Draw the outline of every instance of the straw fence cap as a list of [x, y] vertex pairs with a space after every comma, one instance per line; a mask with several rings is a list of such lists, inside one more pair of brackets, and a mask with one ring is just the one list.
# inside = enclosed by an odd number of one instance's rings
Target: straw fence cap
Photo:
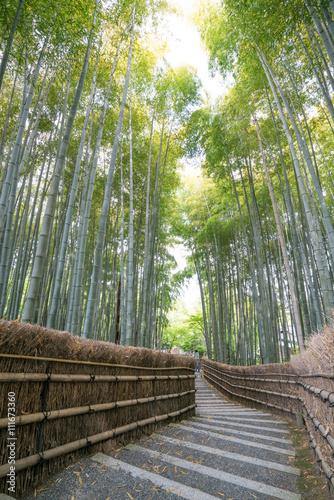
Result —
[[40, 326], [11, 321], [0, 320], [0, 353], [31, 356], [96, 362], [101, 363], [120, 364], [136, 366], [163, 367], [183, 366], [193, 368], [195, 367], [195, 361], [191, 358], [179, 355], [172, 355], [155, 350], [137, 347], [120, 346], [109, 342], [100, 341], [73, 336], [68, 332], [47, 329]]

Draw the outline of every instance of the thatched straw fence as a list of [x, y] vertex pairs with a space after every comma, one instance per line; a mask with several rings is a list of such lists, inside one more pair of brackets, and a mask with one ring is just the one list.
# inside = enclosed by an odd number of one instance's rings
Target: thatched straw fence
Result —
[[230, 399], [241, 403], [246, 406], [263, 409], [295, 418], [299, 424], [304, 421], [309, 435], [310, 445], [314, 450], [315, 458], [328, 480], [331, 493], [334, 496], [334, 375], [334, 326], [326, 328], [322, 335], [313, 335], [308, 343], [308, 348], [303, 355], [294, 356], [289, 363], [241, 367], [230, 366], [203, 359], [202, 368], [206, 380]]
[[[20, 498], [45, 479], [47, 475], [58, 471], [84, 455], [112, 451], [118, 442], [126, 443], [144, 433], [151, 433], [157, 426], [194, 415], [195, 407], [194, 360], [183, 356], [171, 355], [147, 349], [122, 347], [113, 344], [75, 337], [66, 332], [59, 332], [25, 324], [0, 320], [0, 396], [1, 400], [0, 431], [1, 460], [0, 465], [0, 492], [8, 493], [11, 457], [15, 456], [15, 497]], [[11, 401], [15, 401], [15, 423], [10, 422], [14, 409]], [[11, 436], [17, 439], [8, 441]]]

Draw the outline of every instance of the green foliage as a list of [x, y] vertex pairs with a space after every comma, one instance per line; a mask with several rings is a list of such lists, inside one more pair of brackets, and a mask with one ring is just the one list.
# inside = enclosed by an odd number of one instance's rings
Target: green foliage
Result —
[[177, 68], [170, 68], [158, 79], [156, 88], [157, 96], [156, 107], [158, 112], [166, 116], [172, 117], [178, 123], [183, 123], [190, 115], [193, 109], [200, 101], [199, 92], [201, 85], [196, 73], [195, 69], [189, 66], [182, 66]]
[[181, 349], [186, 353], [193, 353], [196, 349], [201, 355], [206, 352], [204, 340], [204, 328], [202, 312], [196, 311], [192, 314], [185, 313], [179, 304], [177, 309], [174, 314], [170, 314], [171, 318], [169, 323], [165, 328], [162, 343], [162, 348], [170, 350], [171, 348], [176, 347]]

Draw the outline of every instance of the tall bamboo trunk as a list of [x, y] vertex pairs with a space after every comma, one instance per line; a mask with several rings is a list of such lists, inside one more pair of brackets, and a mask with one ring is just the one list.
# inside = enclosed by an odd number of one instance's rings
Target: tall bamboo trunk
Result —
[[60, 301], [60, 293], [65, 264], [65, 260], [68, 243], [71, 222], [74, 210], [80, 171], [89, 120], [93, 103], [95, 93], [98, 58], [97, 58], [92, 82], [91, 91], [82, 132], [74, 171], [70, 195], [63, 232], [62, 233], [60, 249], [58, 257], [57, 267], [55, 273], [55, 284], [52, 298], [48, 314], [47, 323], [47, 328], [54, 328]]
[[6, 45], [1, 62], [0, 67], [0, 90], [1, 90], [3, 79], [5, 72], [8, 60], [8, 59], [15, 33], [19, 20], [23, 6], [23, 0], [19, 0], [19, 2], [12, 24], [11, 29]]
[[293, 309], [298, 342], [301, 354], [304, 350], [304, 342], [298, 303], [295, 291], [294, 281], [293, 280], [285, 241], [283, 233], [275, 195], [269, 175], [262, 143], [258, 122], [256, 118], [254, 117], [261, 155], [267, 183], [271, 200], [278, 234], [281, 246], [285, 266], [290, 290]]
[[107, 218], [109, 211], [112, 190], [112, 186], [121, 131], [130, 77], [133, 44], [134, 38], [134, 12], [133, 14], [133, 20], [127, 67], [122, 100], [115, 135], [112, 151], [108, 175], [105, 187], [104, 195], [99, 224], [98, 234], [95, 248], [93, 268], [88, 296], [86, 313], [83, 331], [83, 337], [94, 334], [94, 324], [97, 308], [100, 298], [100, 286], [104, 247]]
[[127, 270], [127, 305], [126, 328], [126, 345], [133, 345], [132, 319], [133, 305], [133, 286], [134, 282], [133, 269], [134, 257], [133, 253], [134, 247], [133, 214], [133, 158], [132, 145], [131, 102], [130, 98], [129, 105], [129, 214], [128, 237], [128, 247]]
[[[68, 146], [73, 127], [75, 117], [78, 107], [84, 84], [87, 72], [93, 36], [93, 28], [92, 28], [89, 39], [82, 69], [75, 95], [69, 114], [64, 134], [61, 143], [59, 153], [54, 170], [50, 187], [42, 225], [37, 245], [37, 248], [32, 270], [31, 278], [23, 315], [23, 322], [34, 322], [36, 315], [37, 299], [39, 295], [42, 279], [44, 274], [46, 258], [49, 246], [49, 242], [55, 213], [59, 187], [65, 163]], [[95, 11], [94, 16], [95, 21]]]

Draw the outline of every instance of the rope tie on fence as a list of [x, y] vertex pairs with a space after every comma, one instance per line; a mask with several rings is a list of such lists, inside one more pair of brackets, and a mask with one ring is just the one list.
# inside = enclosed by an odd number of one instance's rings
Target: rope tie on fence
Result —
[[43, 454], [42, 452], [39, 452], [37, 453], [39, 457], [39, 464], [43, 464], [44, 461]]
[[46, 411], [44, 412], [42, 412], [44, 416], [44, 417], [43, 421], [45, 422], [48, 418], [48, 417], [50, 414], [50, 412]]
[[[327, 393], [329, 392], [324, 389], [321, 389], [319, 395], [323, 401], [323, 402], [327, 402], [331, 393]], [[323, 392], [325, 392], [325, 395], [323, 396], [320, 394]]]
[[115, 376], [115, 381], [118, 382], [119, 382], [119, 378], [116, 374]]
[[95, 412], [95, 409], [91, 408], [91, 406], [92, 405], [88, 404], [89, 409], [89, 413]]
[[49, 373], [46, 373], [47, 377], [47, 381], [48, 383], [51, 379], [51, 373], [47, 372]]
[[95, 380], [95, 375], [90, 375], [90, 382], [94, 382]]
[[[327, 440], [327, 438], [329, 434], [329, 427], [327, 427], [327, 430], [323, 433], [323, 437]], [[320, 426], [320, 423], [319, 424]]]
[[137, 382], [138, 380], [139, 382], [143, 380], [141, 376], [138, 376], [137, 378]]
[[87, 446], [90, 446], [92, 443], [88, 438], [87, 436], [86, 438]]
[[[327, 400], [328, 402], [330, 397], [333, 393], [334, 395], [334, 391], [333, 391], [329, 393], [328, 396]], [[333, 402], [329, 402], [329, 406], [332, 407], [334, 406], [334, 400]]]

